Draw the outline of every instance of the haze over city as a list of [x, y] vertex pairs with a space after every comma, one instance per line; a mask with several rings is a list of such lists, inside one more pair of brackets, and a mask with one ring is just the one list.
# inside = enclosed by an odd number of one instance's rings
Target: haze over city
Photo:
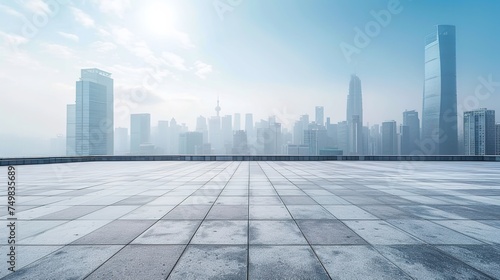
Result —
[[[415, 110], [422, 114], [422, 90], [424, 83], [424, 39], [440, 24], [456, 25], [456, 60], [458, 123], [461, 128], [463, 108], [500, 110], [499, 88], [500, 74], [498, 50], [500, 31], [492, 27], [500, 9], [498, 1], [320, 1], [314, 3], [294, 1], [241, 1], [218, 1], [82, 1], [14, 1], [0, 4], [0, 54], [2, 61], [0, 75], [3, 91], [0, 106], [0, 138], [3, 143], [0, 154], [12, 156], [25, 150], [34, 155], [34, 143], [48, 143], [48, 139], [66, 134], [66, 104], [75, 103], [75, 84], [82, 68], [98, 68], [112, 74], [114, 82], [115, 127], [130, 127], [130, 113], [150, 113], [152, 124], [172, 118], [194, 131], [197, 116], [213, 117], [219, 97], [222, 115], [242, 114], [242, 126], [244, 113], [253, 113], [255, 123], [274, 114], [285, 129], [292, 130], [295, 121], [306, 113], [314, 120], [315, 106], [323, 106], [325, 116], [335, 123], [345, 120], [350, 76], [355, 73], [362, 81], [363, 105], [363, 125], [379, 124], [387, 120], [402, 121], [402, 111]], [[484, 80], [493, 82], [494, 88], [487, 97], [471, 99]], [[367, 39], [362, 45], [355, 43], [360, 30]], [[387, 11], [390, 16], [381, 21], [376, 18]]]

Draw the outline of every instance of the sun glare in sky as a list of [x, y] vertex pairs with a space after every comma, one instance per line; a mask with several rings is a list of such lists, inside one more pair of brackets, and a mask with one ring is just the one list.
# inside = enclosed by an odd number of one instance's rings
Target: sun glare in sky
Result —
[[150, 32], [156, 35], [165, 35], [171, 32], [173, 28], [173, 14], [172, 7], [166, 3], [161, 1], [154, 1], [145, 6], [141, 13], [142, 25]]

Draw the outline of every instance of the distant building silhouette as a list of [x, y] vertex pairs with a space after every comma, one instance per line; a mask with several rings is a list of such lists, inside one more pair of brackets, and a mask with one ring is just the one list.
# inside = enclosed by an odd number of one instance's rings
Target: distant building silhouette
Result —
[[[130, 125], [130, 154], [141, 154], [141, 145], [143, 146], [142, 150], [143, 151], [147, 150], [148, 151], [152, 148], [148, 146], [151, 145], [151, 133], [150, 114], [131, 114], [130, 119], [131, 120]], [[145, 146], [144, 145], [149, 145]]]
[[309, 155], [319, 155], [320, 150], [321, 150], [327, 147], [327, 131], [322, 129], [314, 129], [312, 130], [305, 130], [304, 133], [304, 145], [307, 145], [309, 148]]
[[232, 150], [233, 146], [233, 132], [232, 127], [233, 129], [232, 122], [232, 116], [230, 115], [226, 115], [221, 118], [221, 130], [223, 146], [224, 147], [223, 152], [225, 154], [230, 154]]
[[347, 155], [349, 150], [349, 127], [347, 121], [342, 121], [337, 124], [337, 147], [341, 150], [343, 150], [345, 155]]
[[208, 143], [209, 142], [208, 135], [208, 131], [207, 120], [205, 117], [201, 116], [200, 115], [197, 119], [196, 126], [196, 130], [197, 132], [201, 132], [203, 135], [203, 141], [204, 143]]
[[200, 132], [185, 132], [180, 134], [179, 139], [179, 154], [184, 155], [188, 155], [203, 154], [203, 134]]
[[418, 154], [419, 149], [420, 135], [420, 122], [418, 112], [414, 110], [410, 110], [412, 111], [407, 111], [403, 112], [403, 126], [408, 126], [408, 135], [405, 135], [405, 139], [407, 139], [408, 143], [406, 143], [408, 151], [401, 154]]
[[238, 131], [234, 131], [233, 138], [233, 143], [232, 154], [239, 154], [244, 155], [248, 154], [248, 145], [246, 132], [243, 130], [236, 130]]
[[425, 76], [423, 100], [421, 149], [424, 154], [433, 155], [454, 155], [458, 154], [457, 111], [456, 67], [456, 51], [455, 26], [449, 25], [438, 25], [435, 32], [426, 37], [425, 48]]
[[115, 142], [114, 147], [115, 149], [114, 154], [117, 155], [125, 155], [129, 153], [130, 149], [129, 141], [128, 128], [119, 127], [115, 129], [114, 138]]
[[369, 152], [367, 152], [371, 155], [379, 155], [382, 153], [381, 148], [382, 147], [381, 142], [382, 140], [380, 130], [380, 126], [379, 124], [375, 124], [370, 128], [369, 147]]
[[245, 116], [245, 131], [247, 135], [247, 140], [249, 144], [249, 145], [254, 144], [256, 135], [255, 134], [253, 116], [253, 114], [249, 113], [248, 112]]
[[320, 126], [324, 126], [325, 125], [324, 120], [324, 107], [322, 106], [316, 106], [315, 109], [315, 118], [316, 124]]
[[66, 155], [69, 156], [75, 156], [76, 154], [76, 105], [74, 104], [68, 104], [67, 106], [66, 127]]
[[310, 154], [309, 147], [308, 145], [303, 145], [288, 144], [286, 147], [287, 155], [295, 155], [306, 156]]
[[233, 127], [233, 131], [236, 131], [241, 130], [241, 114], [239, 113], [235, 113], [234, 116]]
[[463, 125], [464, 133], [464, 149], [465, 155], [494, 155], [496, 152], [495, 140], [496, 136], [495, 117], [495, 111], [483, 108], [478, 110], [464, 112], [464, 121]]
[[382, 155], [397, 155], [398, 153], [397, 132], [396, 122], [394, 121], [387, 121], [382, 123], [382, 134], [381, 132], [382, 139]]

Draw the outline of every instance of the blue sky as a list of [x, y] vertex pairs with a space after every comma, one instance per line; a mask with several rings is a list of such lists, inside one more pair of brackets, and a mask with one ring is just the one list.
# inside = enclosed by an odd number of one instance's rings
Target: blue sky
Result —
[[[430, 0], [320, 0], [316, 1], [268, 0], [195, 0], [145, 1], [111, 0], [107, 1], [27, 0], [25, 1], [0, 1], [0, 81], [2, 88], [0, 107], [0, 131], [4, 134], [49, 138], [65, 132], [65, 105], [74, 102], [76, 81], [81, 68], [97, 67], [112, 73], [115, 81], [115, 126], [129, 127], [129, 113], [151, 113], [153, 124], [161, 120], [174, 118], [194, 129], [196, 115], [214, 115], [217, 96], [221, 99], [222, 115], [253, 112], [255, 121], [275, 114], [286, 125], [290, 125], [302, 114], [313, 114], [315, 105], [325, 106], [325, 115], [337, 122], [344, 120], [349, 78], [355, 72], [362, 81], [365, 122], [373, 124], [392, 119], [400, 122], [404, 109], [415, 109], [421, 113], [422, 101], [424, 38], [439, 24], [452, 24], [457, 26], [457, 62], [458, 106], [470, 109], [482, 107], [500, 110], [500, 85], [478, 97], [473, 94], [481, 84], [480, 79], [500, 81], [500, 30], [497, 19], [500, 12], [500, 1], [490, 0], [471, 1], [459, 0], [440, 1]], [[354, 45], [355, 28], [364, 29], [374, 21], [373, 13], [389, 10], [389, 6], [398, 8], [386, 25], [374, 31], [369, 43], [347, 59], [340, 47], [341, 43]]]

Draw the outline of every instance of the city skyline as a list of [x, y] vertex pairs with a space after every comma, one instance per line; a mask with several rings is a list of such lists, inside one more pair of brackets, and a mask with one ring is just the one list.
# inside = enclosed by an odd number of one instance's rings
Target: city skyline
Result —
[[[8, 3], [0, 5], [0, 13], [6, 14], [1, 20], [9, 23], [0, 28], [1, 47], [6, 59], [0, 74], [6, 93], [0, 109], [1, 119], [14, 118], [15, 122], [1, 122], [0, 140], [7, 143], [33, 143], [34, 139], [50, 139], [66, 132], [65, 105], [74, 103], [74, 78], [81, 69], [96, 67], [112, 73], [115, 80], [115, 127], [129, 127], [129, 114], [151, 113], [151, 123], [174, 118], [180, 124], [185, 123], [192, 131], [198, 115], [211, 116], [216, 98], [221, 100], [221, 115], [245, 114], [251, 111], [255, 122], [274, 114], [285, 128], [292, 129], [295, 120], [306, 114], [314, 119], [316, 106], [324, 107], [324, 117], [335, 123], [345, 120], [348, 85], [346, 81], [353, 72], [363, 79], [364, 124], [380, 124], [387, 119], [402, 123], [401, 112], [414, 109], [422, 115], [422, 89], [424, 77], [424, 38], [437, 24], [448, 23], [457, 26], [457, 109], [459, 121], [464, 111], [485, 107], [494, 110], [500, 110], [498, 55], [493, 48], [498, 30], [482, 31], [494, 19], [493, 6], [500, 5], [493, 1], [442, 3], [422, 1], [322, 2], [315, 5], [278, 1], [266, 4], [244, 1], [221, 15], [211, 3], [195, 7], [191, 4], [173, 1], [160, 5], [158, 1], [146, 1], [141, 5], [130, 3], [121, 9], [110, 9], [103, 4], [89, 3], [78, 5], [71, 3], [48, 7], [41, 1], [32, 1]], [[376, 23], [380, 31], [370, 33], [366, 47], [355, 44], [359, 32]], [[484, 13], [476, 20], [457, 16], [476, 9]], [[152, 21], [172, 20], [164, 31], [144, 16], [150, 12]], [[33, 15], [45, 15], [49, 21], [42, 26], [33, 24]], [[199, 16], [189, 24], [182, 18], [188, 10]], [[30, 83], [15, 83], [20, 73], [30, 76]], [[347, 44], [360, 50], [349, 55], [341, 48]], [[167, 11], [167, 19], [162, 19], [152, 9]], [[128, 17], [138, 20], [136, 25], [127, 24], [121, 19]], [[31, 115], [20, 113], [21, 104]], [[348, 18], [340, 15], [341, 11], [353, 15]], [[288, 24], [295, 14], [298, 22]], [[33, 34], [23, 32], [34, 26]], [[249, 43], [262, 42], [266, 47]], [[288, 13], [278, 14], [284, 7]], [[419, 16], [424, 9], [427, 17]], [[319, 15], [313, 19], [308, 14]], [[330, 19], [336, 13], [338, 18]], [[390, 107], [384, 101], [390, 100]]]

